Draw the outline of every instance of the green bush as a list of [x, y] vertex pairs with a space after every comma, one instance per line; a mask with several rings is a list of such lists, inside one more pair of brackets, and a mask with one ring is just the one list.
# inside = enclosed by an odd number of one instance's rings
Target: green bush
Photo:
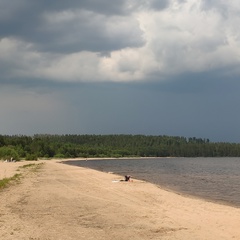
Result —
[[27, 154], [25, 160], [38, 160], [38, 158], [36, 154]]
[[61, 158], [59, 159], [64, 158], [65, 158], [64, 154], [58, 154], [54, 155], [54, 158]]
[[10, 160], [11, 159], [15, 160], [19, 160], [19, 156], [17, 152], [13, 147], [3, 146], [4, 147], [0, 147], [0, 159], [6, 159]]

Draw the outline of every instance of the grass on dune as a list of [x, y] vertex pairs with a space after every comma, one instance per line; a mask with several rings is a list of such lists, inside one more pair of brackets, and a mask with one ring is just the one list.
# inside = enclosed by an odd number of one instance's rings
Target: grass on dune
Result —
[[42, 163], [37, 164], [33, 163], [34, 164], [28, 164], [21, 166], [20, 166], [18, 170], [23, 169], [31, 169], [32, 171], [36, 171], [41, 168], [41, 166], [44, 164]]
[[1, 179], [0, 182], [0, 189], [7, 187], [10, 183], [11, 182], [15, 181], [19, 181], [19, 180], [22, 175], [23, 174], [16, 174], [12, 177], [6, 178]]
[[[23, 175], [20, 173], [18, 173], [11, 177], [7, 178], [0, 179], [0, 189], [2, 189], [8, 186], [12, 183], [18, 183], [20, 179]], [[28, 164], [21, 166], [17, 169], [17, 171], [21, 171], [21, 169], [28, 169], [34, 172], [35, 172], [44, 164], [42, 163], [38, 164]]]

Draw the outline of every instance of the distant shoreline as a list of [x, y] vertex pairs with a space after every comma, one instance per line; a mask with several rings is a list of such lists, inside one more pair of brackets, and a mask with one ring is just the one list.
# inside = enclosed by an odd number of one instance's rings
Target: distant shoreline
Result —
[[[81, 158], [52, 158], [48, 160], [58, 161], [72, 160], [83, 161], [90, 160], [88, 161], [95, 160], [121, 160], [125, 159], [129, 160], [146, 159], [154, 159], [171, 158], [182, 158], [180, 157], [123, 157], [119, 158], [111, 157], [95, 157], [97, 158], [92, 157], [88, 158], [84, 158], [80, 157]], [[48, 159], [38, 159], [41, 160], [46, 160]]]

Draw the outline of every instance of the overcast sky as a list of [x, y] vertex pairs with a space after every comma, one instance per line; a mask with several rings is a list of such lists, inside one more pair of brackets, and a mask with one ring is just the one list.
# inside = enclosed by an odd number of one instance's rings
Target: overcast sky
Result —
[[0, 134], [22, 134], [31, 135], [39, 133], [60, 134], [132, 134], [163, 135], [208, 138], [212, 141], [240, 142], [240, 113], [239, 109], [240, 99], [240, 3], [235, 0], [104, 0], [0, 0], [0, 108], [1, 112], [0, 123]]

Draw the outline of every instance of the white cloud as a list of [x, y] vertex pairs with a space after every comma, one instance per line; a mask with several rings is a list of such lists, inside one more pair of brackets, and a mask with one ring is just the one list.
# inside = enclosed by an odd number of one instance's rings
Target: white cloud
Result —
[[83, 82], [88, 81], [98, 81], [99, 76], [98, 71], [99, 58], [96, 53], [88, 52], [82, 52], [78, 53], [57, 56], [53, 61], [49, 62], [48, 67], [44, 67], [37, 73], [41, 74], [42, 73], [44, 78], [49, 78], [53, 80], [62, 81], [68, 81], [72, 82], [83, 81]]
[[[174, 0], [153, 9], [155, 1], [141, 1], [134, 11], [135, 1], [129, 1], [128, 9], [132, 7], [132, 12], [128, 15], [116, 16], [112, 15], [108, 16], [81, 9], [50, 12], [46, 12], [42, 15], [45, 21], [41, 27], [41, 31], [56, 34], [55, 41], [62, 48], [73, 45], [82, 47], [74, 52], [42, 52], [35, 43], [31, 43], [14, 38], [3, 38], [0, 43], [0, 58], [2, 74], [6, 77], [42, 78], [57, 81], [79, 82], [90, 81], [94, 82], [101, 81], [144, 81], [157, 74], [161, 80], [165, 76], [188, 72], [200, 72], [234, 67], [239, 64], [240, 48], [240, 34], [238, 30], [240, 24], [239, 9], [235, 1], [229, 1], [227, 5], [224, 1], [218, 3], [214, 1], [202, 2], [195, 0], [178, 1]], [[49, 44], [54, 46], [55, 42]], [[207, 10], [206, 6], [211, 6]], [[223, 9], [226, 14], [222, 14]], [[48, 45], [46, 40], [44, 44]]]
[[[180, 72], [191, 71], [207, 71], [213, 68], [220, 68], [224, 65], [233, 64], [240, 60], [238, 60], [239, 52], [238, 48], [239, 42], [232, 43], [227, 39], [231, 38], [230, 30], [231, 33], [232, 24], [227, 20], [223, 18], [219, 12], [213, 11], [210, 13], [202, 10], [201, 4], [197, 1], [189, 1], [182, 4], [176, 1], [172, 1], [172, 3], [167, 10], [160, 12], [143, 12], [139, 14], [139, 18], [140, 24], [145, 33], [147, 44], [146, 46], [154, 52], [156, 61], [164, 65], [162, 69], [163, 72], [176, 74]], [[239, 17], [234, 15], [231, 19], [231, 23], [234, 20], [239, 22]], [[236, 32], [238, 28], [234, 28]]]

